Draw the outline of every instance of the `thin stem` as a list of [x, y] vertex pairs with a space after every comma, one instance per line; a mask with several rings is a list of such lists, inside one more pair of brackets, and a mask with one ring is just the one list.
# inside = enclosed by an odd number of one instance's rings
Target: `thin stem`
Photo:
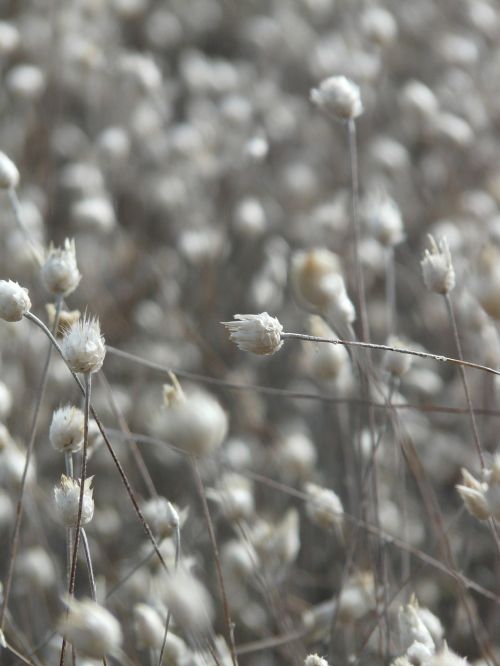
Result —
[[[166, 646], [169, 627], [170, 622], [171, 618], [171, 613], [168, 609], [165, 625], [165, 629], [161, 648], [158, 662], [158, 666], [161, 666]], [[175, 552], [174, 569], [177, 570], [179, 562], [180, 554], [180, 528], [178, 523], [175, 530]]]
[[360, 245], [361, 235], [359, 215], [359, 175], [357, 151], [356, 130], [356, 126], [354, 118], [348, 121], [348, 137], [351, 172], [352, 198], [353, 236], [355, 272], [356, 272], [356, 285], [357, 297], [360, 311], [361, 333], [361, 339], [366, 342], [369, 338], [369, 327], [367, 314], [363, 272], [360, 257]]
[[30, 232], [23, 219], [20, 202], [15, 188], [10, 188], [8, 191], [8, 195], [11, 205], [16, 223], [20, 229], [31, 248], [34, 257], [39, 267], [41, 267], [43, 263], [43, 253], [41, 248], [34, 240]]
[[214, 556], [215, 563], [219, 585], [222, 600], [224, 617], [228, 634], [228, 643], [231, 655], [233, 666], [238, 666], [233, 630], [233, 624], [231, 619], [228, 600], [225, 588], [220, 559], [214, 528], [209, 509], [201, 476], [199, 470], [197, 459], [192, 455], [190, 460], [197, 489], [202, 505]]
[[[77, 518], [75, 528], [75, 532], [73, 549], [73, 553], [68, 592], [70, 597], [74, 595], [79, 544], [85, 487], [87, 469], [88, 439], [88, 432], [90, 409], [90, 403], [92, 379], [91, 373], [84, 373], [84, 386], [85, 390], [84, 399], [84, 422], [83, 445], [81, 470], [80, 479], [80, 491]], [[66, 646], [66, 640], [64, 637], [61, 648], [60, 662], [60, 666], [63, 666]]]
[[[13, 535], [11, 543], [7, 573], [2, 606], [0, 612], [0, 631], [4, 630], [5, 617], [11, 590], [15, 563], [19, 544], [21, 524], [23, 515], [23, 503], [28, 472], [34, 448], [41, 405], [45, 395], [52, 352], [52, 346], [49, 344], [41, 378], [37, 393], [36, 401], [32, 421], [28, 446], [27, 448], [20, 489], [16, 509], [16, 514]], [[59, 296], [56, 301], [56, 310], [53, 327], [53, 331], [57, 330], [58, 323], [62, 304], [62, 300]]]
[[349, 347], [360, 347], [385, 351], [389, 351], [433, 360], [446, 363], [452, 364], [457, 366], [473, 368], [495, 375], [500, 376], [500, 370], [496, 370], [487, 366], [476, 363], [436, 354], [420, 351], [386, 345], [350, 340], [346, 340], [326, 338], [304, 334], [287, 332], [283, 332], [281, 335], [282, 340], [289, 339], [298, 339], [307, 341], [343, 345]]
[[[131, 502], [145, 532], [152, 545], [159, 560], [166, 571], [169, 570], [149, 526], [140, 508], [134, 492], [110, 442], [103, 425], [91, 404], [90, 406], [90, 412], [96, 423], [103, 438], [109, 452], [121, 478]], [[42, 330], [49, 339], [66, 365], [67, 363], [61, 348], [54, 336], [41, 320], [32, 313], [27, 311], [24, 316]], [[83, 395], [85, 395], [85, 389], [82, 383], [76, 374], [69, 368], [68, 368]]]
[[394, 248], [391, 246], [386, 249], [385, 255], [386, 271], [386, 296], [387, 318], [387, 335], [395, 334], [397, 330], [396, 290], [394, 256]]

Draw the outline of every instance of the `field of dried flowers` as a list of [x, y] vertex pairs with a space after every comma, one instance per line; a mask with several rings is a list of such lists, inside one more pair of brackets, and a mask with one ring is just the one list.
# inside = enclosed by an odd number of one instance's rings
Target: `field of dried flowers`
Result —
[[500, 5], [494, 0], [285, 0], [5, 0], [0, 13], [0, 664], [48, 665], [289, 666], [447, 666], [500, 664], [500, 454], [497, 449], [500, 348]]

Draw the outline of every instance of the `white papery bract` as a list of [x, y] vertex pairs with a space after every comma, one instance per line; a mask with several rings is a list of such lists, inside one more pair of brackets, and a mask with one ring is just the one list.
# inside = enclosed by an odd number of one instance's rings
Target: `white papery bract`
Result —
[[243, 351], [247, 351], [259, 355], [269, 355], [273, 354], [281, 348], [283, 344], [281, 337], [283, 331], [283, 327], [277, 318], [272, 317], [266, 312], [258, 314], [235, 315], [235, 320], [228, 322], [220, 322], [230, 331], [230, 339]]

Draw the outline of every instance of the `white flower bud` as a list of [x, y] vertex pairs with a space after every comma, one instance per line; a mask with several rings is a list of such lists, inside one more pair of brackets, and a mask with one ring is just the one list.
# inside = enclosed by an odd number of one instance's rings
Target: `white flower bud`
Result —
[[18, 169], [12, 160], [4, 153], [0, 151], [0, 189], [13, 189], [18, 186], [20, 177]]
[[311, 99], [313, 103], [330, 115], [336, 118], [345, 120], [354, 119], [362, 114], [363, 110], [360, 94], [360, 90], [358, 86], [344, 76], [333, 76], [326, 79], [321, 82], [319, 88], [314, 88], [311, 92]]
[[207, 496], [211, 499], [219, 503], [223, 514], [228, 521], [237, 523], [243, 520], [248, 520], [254, 513], [255, 507], [252, 484], [248, 479], [235, 473], [225, 473], [218, 482], [216, 489], [207, 489]]
[[49, 432], [50, 442], [55, 449], [61, 452], [75, 452], [81, 449], [83, 445], [84, 415], [80, 409], [68, 404], [55, 410], [53, 414]]
[[76, 651], [86, 657], [101, 659], [107, 655], [118, 654], [122, 640], [122, 633], [119, 622], [102, 606], [88, 599], [81, 601], [71, 598], [68, 601], [68, 613], [63, 615], [59, 623], [58, 631], [65, 637], [67, 641], [75, 647]]
[[141, 507], [146, 520], [156, 534], [163, 538], [172, 536], [172, 535], [180, 525], [181, 519], [177, 510], [172, 503], [168, 501], [165, 497], [158, 496], [147, 501]]
[[467, 510], [470, 514], [479, 520], [484, 521], [490, 517], [490, 508], [484, 490], [479, 490], [463, 485], [456, 485], [456, 489], [462, 499]]
[[81, 276], [77, 266], [74, 240], [66, 239], [62, 248], [55, 248], [52, 244], [45, 262], [41, 270], [41, 277], [45, 287], [51, 293], [57, 296], [67, 296], [75, 290], [80, 282]]
[[162, 644], [165, 630], [165, 625], [156, 610], [146, 604], [140, 603], [135, 605], [133, 610], [134, 620], [134, 629], [137, 641], [137, 646], [141, 649], [160, 649]]
[[[73, 479], [62, 474], [60, 484], [54, 487], [54, 497], [56, 510], [61, 521], [66, 527], [75, 527], [77, 522], [80, 494], [80, 480]], [[93, 489], [91, 487], [93, 476], [85, 479], [81, 521], [82, 526], [91, 521], [94, 513]]]
[[167, 607], [171, 612], [177, 626], [182, 627], [184, 631], [199, 634], [209, 629], [213, 613], [212, 601], [208, 592], [203, 585], [184, 569], [180, 569], [176, 572], [165, 576], [162, 580], [160, 591]]
[[431, 248], [425, 250], [421, 265], [423, 276], [426, 287], [431, 291], [441, 294], [447, 294], [455, 287], [455, 274], [447, 241], [444, 237], [437, 245], [432, 235], [429, 235], [429, 239]]
[[343, 507], [341, 501], [334, 491], [308, 482], [305, 487], [305, 491], [308, 497], [306, 504], [306, 512], [311, 522], [324, 529], [329, 529], [334, 528], [338, 530], [342, 529], [343, 519]]
[[235, 321], [227, 322], [221, 322], [230, 332], [230, 340], [236, 344], [240, 350], [260, 355], [269, 355], [273, 354], [281, 348], [283, 344], [280, 336], [283, 331], [283, 327], [280, 323], [277, 318], [271, 317], [266, 311], [257, 315], [251, 314], [245, 315], [235, 314]]
[[405, 238], [403, 222], [400, 210], [395, 201], [386, 194], [376, 193], [368, 197], [364, 205], [364, 215], [375, 237], [380, 243], [386, 247], [392, 247], [402, 242]]
[[71, 327], [63, 339], [61, 345], [63, 355], [67, 363], [71, 370], [77, 373], [95, 373], [101, 368], [105, 357], [106, 351], [104, 339], [101, 334], [99, 322], [97, 318], [84, 317], [84, 319], [77, 322]]
[[312, 654], [307, 656], [304, 662], [304, 666], [329, 666], [329, 664], [327, 660], [321, 657], [316, 654]]
[[162, 426], [162, 433], [168, 442], [194, 455], [205, 455], [213, 453], [222, 443], [227, 433], [228, 421], [226, 413], [216, 399], [207, 393], [197, 392], [173, 402], [167, 407], [166, 417]]
[[20, 321], [25, 313], [29, 311], [31, 307], [31, 302], [29, 298], [28, 290], [22, 287], [16, 282], [9, 280], [0, 280], [0, 319], [10, 322]]
[[418, 602], [413, 597], [408, 605], [400, 607], [398, 613], [399, 636], [402, 653], [404, 652], [416, 641], [422, 644], [432, 651], [435, 649], [434, 641], [429, 631], [418, 613]]

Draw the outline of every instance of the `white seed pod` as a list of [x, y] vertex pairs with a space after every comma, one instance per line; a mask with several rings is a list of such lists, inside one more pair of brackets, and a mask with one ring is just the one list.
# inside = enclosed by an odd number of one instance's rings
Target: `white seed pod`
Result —
[[61, 347], [65, 360], [72, 371], [76, 373], [95, 373], [102, 367], [106, 353], [106, 349], [104, 339], [100, 331], [99, 319], [86, 316], [78, 321], [71, 327], [62, 340]]
[[22, 551], [17, 559], [16, 570], [27, 592], [31, 593], [34, 590], [50, 590], [57, 585], [57, 576], [52, 559], [47, 552], [40, 546], [35, 546]]
[[258, 565], [258, 559], [256, 554], [250, 544], [233, 538], [232, 540], [225, 542], [221, 549], [221, 561], [223, 567], [233, 579], [245, 582], [255, 573]]
[[22, 287], [16, 282], [9, 280], [0, 280], [0, 319], [10, 322], [20, 321], [26, 313], [30, 310], [31, 306], [28, 290]]
[[41, 269], [41, 276], [43, 284], [50, 293], [56, 296], [66, 296], [72, 293], [77, 287], [81, 279], [81, 275], [77, 266], [75, 244], [74, 240], [66, 239], [62, 248], [56, 248], [51, 244], [48, 255]]
[[180, 527], [182, 521], [177, 510], [173, 504], [164, 497], [159, 496], [149, 500], [142, 505], [141, 509], [146, 520], [156, 534], [162, 539], [171, 536], [175, 533], [176, 529]]
[[[73, 479], [63, 474], [59, 484], [54, 489], [54, 498], [56, 510], [61, 523], [67, 527], [75, 527], [77, 523], [81, 485], [80, 480]], [[88, 477], [85, 481], [82, 509], [81, 524], [83, 526], [91, 521], [94, 513], [93, 489], [91, 487], [93, 477]]]
[[265, 211], [260, 200], [254, 197], [246, 197], [239, 202], [235, 211], [233, 225], [236, 233], [246, 238], [253, 238], [260, 237], [266, 229], [267, 223]]
[[333, 490], [321, 487], [315, 484], [309, 483], [305, 485], [305, 491], [308, 497], [306, 501], [306, 513], [310, 520], [316, 525], [324, 529], [335, 529], [339, 531], [342, 529], [343, 521], [343, 507], [340, 499]]
[[311, 92], [311, 101], [332, 117], [343, 120], [350, 120], [359, 117], [363, 111], [359, 87], [344, 76], [333, 76], [326, 79], [321, 82], [319, 88], [314, 88]]
[[482, 521], [489, 520], [491, 510], [484, 490], [479, 490], [463, 485], [456, 485], [456, 489], [463, 501], [468, 512], [477, 519]]
[[415, 598], [412, 598], [409, 604], [400, 607], [398, 613], [398, 619], [399, 635], [401, 651], [404, 652], [416, 641], [425, 646], [434, 653], [435, 647], [434, 641], [429, 631], [418, 613], [418, 603]]
[[0, 151], [0, 189], [13, 189], [18, 186], [20, 177], [18, 169], [12, 160], [4, 153]]
[[166, 418], [162, 424], [162, 433], [168, 442], [194, 455], [208, 455], [214, 452], [222, 443], [226, 436], [228, 428], [228, 420], [227, 415], [217, 400], [208, 393], [197, 391], [167, 404]]
[[202, 584], [183, 568], [179, 568], [175, 573], [164, 575], [159, 584], [159, 592], [177, 625], [185, 631], [200, 634], [210, 629], [213, 614], [213, 605], [209, 593]]
[[372, 572], [360, 572], [349, 579], [342, 590], [338, 603], [339, 604], [338, 617], [341, 622], [350, 623], [358, 621], [368, 613], [374, 609], [376, 605], [375, 596], [375, 586]]
[[61, 452], [75, 452], [81, 449], [83, 445], [84, 421], [84, 413], [79, 409], [69, 404], [54, 411], [49, 431], [49, 438], [52, 445], [55, 449]]
[[292, 257], [291, 268], [291, 282], [297, 299], [307, 307], [312, 309], [325, 310], [329, 303], [329, 293], [325, 288], [324, 283], [325, 279], [340, 272], [340, 261], [337, 255], [325, 249], [315, 249], [307, 251], [296, 251]]
[[259, 355], [270, 355], [281, 349], [283, 342], [281, 338], [283, 327], [277, 318], [271, 317], [266, 311], [257, 315], [253, 314], [244, 315], [236, 314], [234, 321], [228, 322], [220, 322], [230, 331], [230, 340], [236, 344], [243, 351], [247, 351]]
[[402, 242], [405, 238], [403, 222], [401, 212], [398, 206], [394, 200], [386, 194], [380, 193], [375, 193], [368, 197], [364, 204], [364, 214], [371, 231], [377, 240], [385, 247], [393, 247]]
[[165, 624], [155, 609], [148, 605], [143, 603], [135, 604], [133, 611], [134, 621], [134, 628], [137, 644], [138, 649], [160, 649], [162, 644], [165, 630]]
[[228, 472], [223, 475], [218, 482], [216, 489], [207, 489], [207, 496], [219, 504], [222, 512], [228, 521], [237, 523], [244, 520], [247, 520], [253, 516], [255, 509], [255, 505], [252, 484], [250, 480], [238, 474]]
[[323, 658], [316, 654], [312, 654], [307, 656], [304, 662], [304, 666], [329, 666], [329, 664], [327, 660]]
[[452, 651], [445, 645], [441, 650], [433, 655], [429, 660], [425, 662], [425, 666], [468, 666], [467, 660], [458, 656], [457, 654]]
[[364, 11], [361, 17], [361, 26], [364, 34], [374, 43], [382, 47], [387, 46], [394, 42], [397, 35], [398, 29], [396, 21], [393, 16], [389, 11], [382, 7], [373, 6]]
[[427, 664], [434, 654], [434, 649], [416, 640], [408, 648], [406, 652], [406, 656], [412, 665], [417, 664]]
[[279, 444], [276, 451], [276, 456], [278, 468], [285, 478], [291, 481], [300, 480], [305, 480], [311, 477], [317, 461], [317, 453], [315, 445], [308, 435], [298, 429], [294, 429], [284, 435]]
[[450, 251], [445, 237], [437, 243], [431, 235], [429, 235], [430, 249], [425, 250], [421, 265], [424, 281], [427, 288], [431, 291], [444, 295], [449, 293], [455, 287], [455, 272], [452, 263]]
[[41, 96], [45, 89], [46, 81], [43, 71], [38, 66], [27, 64], [19, 64], [9, 70], [5, 79], [5, 85], [11, 95], [20, 100], [30, 101], [35, 100]]
[[262, 520], [256, 523], [250, 536], [250, 540], [255, 550], [263, 564], [275, 571], [293, 562], [297, 556], [300, 548], [299, 517], [297, 510], [292, 508], [287, 511], [279, 522], [270, 522]]
[[113, 206], [109, 199], [104, 195], [94, 195], [83, 198], [79, 201], [75, 202], [71, 208], [71, 218], [73, 223], [77, 226], [85, 230], [95, 231], [106, 234], [112, 231], [116, 225], [116, 218]]
[[115, 655], [119, 653], [122, 640], [122, 632], [119, 623], [110, 612], [100, 605], [88, 599], [80, 601], [70, 597], [67, 602], [68, 606], [68, 613], [64, 613], [59, 622], [58, 631], [65, 637], [67, 641], [75, 647], [76, 651], [84, 656], [97, 659], [101, 659], [107, 655]]

